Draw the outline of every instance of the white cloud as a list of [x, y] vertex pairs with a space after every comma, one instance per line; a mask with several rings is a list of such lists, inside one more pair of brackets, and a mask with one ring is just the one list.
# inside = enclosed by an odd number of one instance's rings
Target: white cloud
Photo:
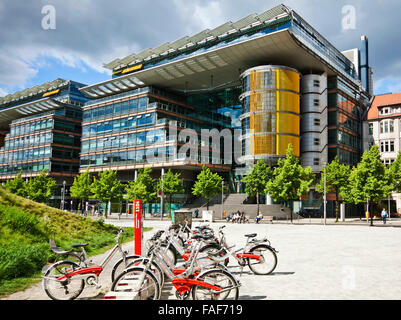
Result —
[[7, 91], [1, 88], [0, 89], [0, 97], [3, 97], [7, 95], [9, 93]]

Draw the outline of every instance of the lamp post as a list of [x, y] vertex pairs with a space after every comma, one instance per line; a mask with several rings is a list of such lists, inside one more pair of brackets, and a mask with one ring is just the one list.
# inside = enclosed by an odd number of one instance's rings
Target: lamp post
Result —
[[61, 206], [61, 210], [64, 210], [65, 198], [65, 194], [66, 182], [64, 179], [63, 183], [62, 192], [62, 199]]
[[221, 221], [223, 218], [223, 214], [224, 198], [224, 180], [222, 180], [221, 183], [221, 189], [222, 187], [221, 192]]
[[324, 162], [324, 194], [323, 198], [324, 204], [323, 202], [324, 214], [324, 225], [326, 225], [327, 211], [327, 204], [326, 185], [326, 162]]

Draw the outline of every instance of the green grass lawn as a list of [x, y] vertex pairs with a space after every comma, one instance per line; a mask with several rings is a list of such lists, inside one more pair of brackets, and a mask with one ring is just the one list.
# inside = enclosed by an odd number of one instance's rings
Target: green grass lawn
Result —
[[[55, 260], [55, 256], [49, 248], [49, 238], [55, 239], [57, 246], [69, 250], [71, 244], [88, 242], [90, 244], [86, 248], [88, 255], [91, 256], [103, 253], [114, 246], [115, 233], [110, 232], [119, 228], [104, 224], [102, 220], [95, 221], [90, 218], [62, 211], [12, 194], [0, 187], [0, 296], [8, 295], [18, 291], [23, 290], [40, 281], [42, 267]], [[120, 238], [121, 243], [133, 240], [134, 234], [134, 228], [124, 228], [125, 232]]]

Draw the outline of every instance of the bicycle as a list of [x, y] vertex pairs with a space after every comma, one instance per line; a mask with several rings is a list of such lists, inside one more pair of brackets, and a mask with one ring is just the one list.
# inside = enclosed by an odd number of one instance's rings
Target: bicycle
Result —
[[231, 256], [237, 261], [241, 268], [241, 273], [245, 265], [248, 265], [252, 272], [258, 275], [267, 275], [272, 273], [275, 269], [277, 265], [277, 250], [271, 246], [270, 241], [266, 238], [259, 240], [255, 239], [249, 240], [257, 236], [256, 233], [244, 235], [248, 238], [244, 247], [234, 251], [232, 250], [235, 246], [228, 247], [225, 236], [222, 230], [225, 226], [219, 227], [219, 240], [215, 243], [209, 244], [201, 249], [202, 252], [209, 252], [211, 258], [217, 261], [224, 261]]
[[[71, 260], [63, 260], [55, 263], [48, 268], [44, 273], [42, 282], [44, 290], [49, 297], [54, 300], [72, 300], [77, 298], [84, 290], [85, 284], [96, 287], [98, 290], [100, 287], [98, 280], [99, 276], [117, 251], [123, 256], [114, 264], [111, 275], [112, 281], [114, 281], [117, 275], [121, 273], [132, 261], [141, 256], [135, 255], [128, 255], [128, 252], [123, 250], [118, 240], [123, 232], [121, 227], [119, 231], [113, 231], [116, 235], [115, 240], [116, 244], [110, 252], [99, 265], [93, 263], [88, 257], [85, 248], [88, 244], [75, 244], [70, 247], [75, 248], [81, 248], [82, 252], [78, 254], [79, 262]], [[58, 251], [60, 254], [65, 252]]]
[[[174, 269], [167, 255], [163, 253], [160, 246], [161, 240], [156, 238], [158, 244], [155, 244], [154, 249], [149, 258], [138, 258], [133, 264], [143, 263], [141, 266], [137, 265], [126, 269], [116, 278], [111, 287], [111, 291], [135, 292], [137, 299], [159, 300], [161, 293], [161, 287], [153, 273], [149, 271], [150, 266], [157, 264], [170, 279], [176, 291], [177, 298], [182, 299], [187, 299], [191, 293], [194, 300], [205, 300], [207, 296], [214, 300], [238, 299], [240, 283], [236, 280], [234, 276], [226, 270], [221, 268], [210, 268], [211, 264], [216, 264], [212, 260], [206, 261], [205, 266], [200, 266], [197, 258], [202, 241], [209, 240], [213, 235], [205, 235], [197, 234], [192, 236], [192, 239], [196, 241], [191, 257], [184, 269]], [[116, 299], [116, 296], [110, 295], [106, 299]]]

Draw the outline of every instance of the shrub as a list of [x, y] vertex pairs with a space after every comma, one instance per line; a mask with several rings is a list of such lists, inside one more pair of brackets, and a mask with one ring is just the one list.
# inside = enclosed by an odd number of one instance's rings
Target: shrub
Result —
[[50, 255], [47, 243], [42, 243], [30, 245], [24, 245], [20, 243], [14, 243], [6, 247], [0, 248], [0, 281], [5, 280], [9, 280], [14, 278], [31, 276], [40, 271], [47, 261]]

